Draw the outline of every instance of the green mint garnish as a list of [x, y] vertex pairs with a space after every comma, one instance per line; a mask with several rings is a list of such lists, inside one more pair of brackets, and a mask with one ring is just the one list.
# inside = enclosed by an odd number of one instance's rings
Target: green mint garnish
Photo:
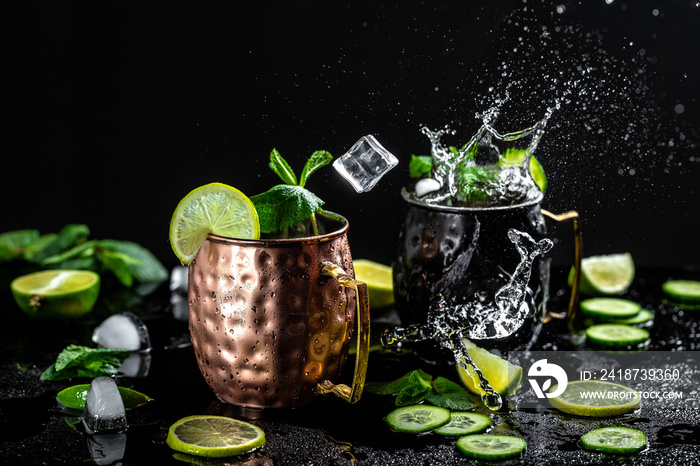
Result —
[[365, 389], [370, 392], [382, 395], [396, 395], [395, 404], [399, 406], [403, 406], [425, 402], [452, 410], [470, 410], [476, 406], [472, 395], [462, 386], [443, 377], [434, 378], [421, 370], [414, 370], [393, 381], [387, 382], [370, 382], [365, 385]]
[[433, 167], [433, 158], [430, 156], [420, 156], [412, 155], [409, 164], [409, 174], [411, 178], [419, 178], [426, 174], [430, 173]]
[[0, 262], [20, 260], [40, 269], [74, 269], [91, 270], [101, 274], [111, 272], [124, 286], [131, 286], [136, 280], [142, 283], [153, 282], [160, 282], [168, 279], [169, 273], [159, 260], [147, 249], [133, 242], [117, 240], [88, 240], [89, 228], [85, 225], [69, 224], [56, 233], [41, 234], [36, 230], [18, 230], [0, 234]]
[[102, 348], [92, 348], [76, 345], [68, 345], [57, 357], [56, 362], [43, 372], [40, 380], [61, 380], [78, 377], [87, 377], [92, 378], [100, 376], [108, 376], [117, 375], [118, 369], [131, 353], [130, 350]]
[[318, 234], [314, 214], [320, 210], [325, 202], [304, 187], [310, 175], [320, 168], [330, 163], [333, 158], [328, 151], [315, 151], [306, 162], [298, 181], [296, 176], [290, 166], [277, 150], [273, 149], [271, 153], [269, 166], [280, 178], [285, 184], [276, 185], [266, 192], [250, 197], [257, 211], [262, 233], [275, 233], [294, 226], [308, 218], [311, 222], [315, 234]]

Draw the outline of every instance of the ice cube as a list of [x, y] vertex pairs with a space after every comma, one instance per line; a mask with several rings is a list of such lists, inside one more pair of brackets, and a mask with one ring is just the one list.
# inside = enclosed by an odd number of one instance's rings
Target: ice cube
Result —
[[337, 172], [347, 180], [359, 194], [371, 190], [385, 174], [398, 164], [398, 159], [384, 148], [372, 135], [366, 135], [356, 142], [348, 152], [333, 162], [333, 166]]
[[425, 195], [440, 189], [442, 185], [439, 181], [433, 178], [425, 178], [418, 181], [415, 186], [414, 190], [417, 197], [422, 197]]
[[177, 293], [172, 293], [170, 297], [170, 303], [172, 307], [172, 313], [174, 318], [179, 321], [187, 322], [189, 317], [189, 307], [187, 297]]
[[104, 320], [93, 332], [92, 340], [101, 347], [119, 349], [125, 349], [133, 351], [145, 351], [150, 350], [151, 346], [150, 338], [147, 327], [135, 314], [128, 311], [113, 315]]
[[98, 377], [92, 380], [88, 393], [83, 414], [83, 422], [88, 434], [92, 434], [102, 432], [109, 432], [122, 431], [127, 428], [127, 423], [124, 404], [116, 384], [111, 377]]
[[123, 459], [125, 453], [126, 441], [126, 434], [122, 432], [117, 433], [97, 434], [88, 437], [87, 441], [88, 447], [92, 461], [98, 465], [112, 465]]
[[170, 291], [174, 293], [187, 294], [188, 288], [188, 266], [176, 266], [172, 271], [170, 277], [170, 282], [169, 287]]
[[145, 377], [149, 374], [152, 359], [150, 352], [134, 352], [122, 363], [118, 370], [120, 375], [128, 377]]

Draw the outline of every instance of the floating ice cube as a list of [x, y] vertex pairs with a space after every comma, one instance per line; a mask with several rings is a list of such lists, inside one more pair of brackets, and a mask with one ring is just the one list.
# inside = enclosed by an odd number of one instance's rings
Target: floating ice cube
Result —
[[172, 271], [170, 277], [170, 282], [169, 287], [170, 291], [174, 293], [187, 294], [188, 288], [188, 266], [176, 266]]
[[92, 380], [86, 401], [83, 417], [83, 422], [88, 434], [107, 432], [124, 431], [127, 427], [127, 423], [124, 404], [116, 384], [111, 377], [98, 377]]
[[372, 135], [367, 135], [358, 140], [347, 153], [333, 162], [333, 166], [339, 174], [345, 178], [359, 194], [371, 190], [385, 174], [398, 164], [398, 159], [384, 148]]
[[184, 322], [188, 321], [189, 315], [189, 309], [187, 297], [177, 293], [172, 293], [170, 297], [170, 303], [172, 307], [172, 312], [173, 316], [176, 320]]
[[128, 311], [113, 315], [104, 320], [93, 332], [92, 341], [102, 347], [118, 349], [125, 349], [133, 351], [145, 351], [150, 350], [151, 346], [150, 338], [147, 327], [137, 316]]
[[112, 465], [123, 459], [125, 453], [126, 441], [126, 434], [122, 432], [117, 433], [97, 434], [88, 437], [87, 441], [88, 447], [92, 461], [98, 465]]

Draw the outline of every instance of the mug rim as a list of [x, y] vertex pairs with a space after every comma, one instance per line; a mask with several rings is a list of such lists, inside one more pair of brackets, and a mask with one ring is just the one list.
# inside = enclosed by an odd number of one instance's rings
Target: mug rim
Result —
[[518, 204], [503, 206], [479, 207], [453, 206], [449, 206], [438, 204], [432, 204], [409, 197], [408, 191], [405, 186], [401, 190], [401, 195], [405, 202], [428, 210], [432, 210], [455, 213], [474, 212], [503, 211], [535, 206], [541, 203], [545, 195], [540, 190], [538, 197]]
[[242, 239], [225, 237], [213, 234], [208, 234], [206, 240], [219, 243], [224, 243], [235, 244], [245, 246], [263, 247], [280, 246], [287, 246], [293, 244], [306, 244], [330, 241], [345, 235], [349, 228], [349, 222], [344, 216], [330, 211], [322, 210], [316, 214], [325, 215], [342, 223], [341, 227], [333, 231], [319, 235], [290, 238], [279, 238], [259, 239], [255, 240], [251, 239]]

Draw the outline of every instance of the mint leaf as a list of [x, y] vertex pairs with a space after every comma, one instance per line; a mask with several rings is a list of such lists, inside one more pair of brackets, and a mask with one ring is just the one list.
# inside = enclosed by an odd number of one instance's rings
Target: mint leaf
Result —
[[92, 378], [100, 376], [109, 376], [116, 375], [120, 366], [131, 354], [130, 350], [104, 348], [92, 348], [76, 345], [69, 345], [58, 355], [55, 363], [42, 373], [41, 380], [61, 380], [78, 377], [88, 377]]
[[291, 168], [284, 158], [280, 154], [276, 149], [273, 149], [270, 155], [269, 167], [281, 178], [283, 182], [289, 185], [296, 185], [298, 184], [296, 176]]
[[36, 241], [40, 236], [39, 231], [34, 229], [27, 229], [25, 230], [19, 230], [11, 231], [0, 234], [0, 263], [23, 257], [24, 249]]
[[299, 186], [304, 187], [310, 175], [314, 172], [320, 168], [327, 165], [332, 161], [333, 157], [328, 151], [315, 151], [309, 158], [305, 164], [300, 177]]
[[426, 396], [425, 400], [434, 405], [456, 411], [472, 410], [476, 405], [472, 395], [462, 386], [443, 377], [437, 377], [432, 384], [432, 391]]
[[419, 369], [410, 372], [395, 380], [388, 382], [370, 382], [365, 384], [365, 390], [376, 394], [385, 395], [394, 395], [399, 393], [409, 382], [411, 375], [415, 373], [428, 382], [432, 381], [432, 376]]
[[147, 249], [136, 243], [127, 241], [105, 239], [107, 240], [99, 240], [96, 245], [96, 251], [98, 255], [102, 260], [104, 266], [113, 272], [125, 284], [122, 278], [124, 278], [123, 274], [127, 272], [135, 279], [142, 283], [149, 282], [160, 282], [168, 279], [169, 275], [168, 271], [158, 259]]
[[250, 197], [258, 214], [261, 233], [272, 233], [280, 231], [295, 225], [319, 210], [324, 203], [321, 199], [301, 186], [278, 185], [263, 193]]
[[411, 155], [411, 159], [409, 163], [409, 174], [411, 178], [419, 178], [425, 174], [429, 174], [432, 169], [433, 165], [433, 160], [431, 156], [421, 156]]
[[395, 402], [396, 406], [405, 406], [419, 403], [429, 395], [432, 390], [432, 384], [421, 377], [417, 371], [410, 373], [407, 383], [398, 393]]
[[74, 246], [85, 242], [89, 234], [89, 229], [86, 225], [76, 224], [68, 224], [57, 233], [51, 233], [43, 235], [37, 239], [34, 243], [27, 247], [24, 252], [24, 258], [30, 262], [39, 263], [49, 257], [60, 253]]

